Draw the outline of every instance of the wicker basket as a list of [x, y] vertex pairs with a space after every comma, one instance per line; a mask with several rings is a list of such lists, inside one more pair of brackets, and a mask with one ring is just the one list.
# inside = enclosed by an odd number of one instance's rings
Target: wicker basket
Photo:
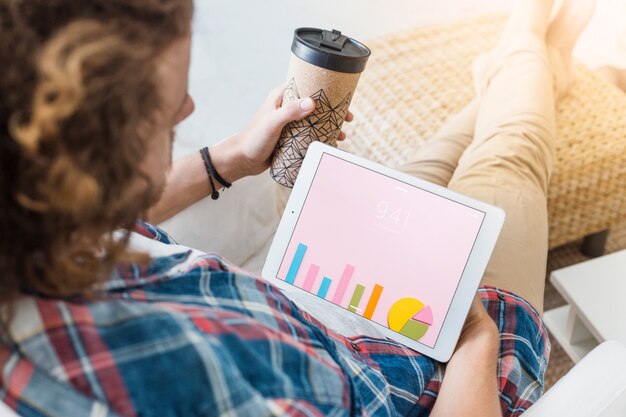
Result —
[[[503, 16], [485, 16], [469, 20], [443, 25], [419, 28], [399, 34], [366, 42], [372, 50], [372, 56], [360, 83], [351, 108], [356, 117], [354, 123], [345, 126], [345, 131], [351, 138], [340, 146], [346, 150], [390, 166], [402, 165], [424, 140], [434, 134], [450, 116], [461, 110], [472, 98], [474, 94], [470, 68], [475, 56], [493, 46], [504, 24]], [[551, 248], [606, 229], [626, 219], [626, 94], [577, 63], [575, 67], [575, 80], [571, 93], [559, 104], [557, 126], [558, 130], [557, 161], [549, 192], [550, 244]]]

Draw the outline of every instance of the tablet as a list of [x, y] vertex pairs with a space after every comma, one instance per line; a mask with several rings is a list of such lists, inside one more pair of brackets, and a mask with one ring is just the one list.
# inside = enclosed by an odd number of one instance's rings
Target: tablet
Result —
[[495, 245], [505, 217], [501, 209], [475, 200], [428, 182], [315, 141], [309, 148], [273, 241], [262, 272], [262, 277], [280, 288], [306, 292], [322, 299], [340, 320], [346, 314], [354, 314], [375, 324], [384, 335], [436, 360], [447, 363], [453, 353], [466, 317]]

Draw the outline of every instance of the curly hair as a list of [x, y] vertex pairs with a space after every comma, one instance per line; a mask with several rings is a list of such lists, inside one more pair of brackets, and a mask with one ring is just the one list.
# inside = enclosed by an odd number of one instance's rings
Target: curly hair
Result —
[[[189, 34], [193, 7], [191, 0], [0, 0], [0, 179], [0, 305], [6, 306], [22, 292], [32, 291], [51, 296], [64, 296], [86, 290], [99, 280], [107, 278], [115, 262], [129, 258], [126, 248], [127, 238], [113, 239], [114, 230], [131, 226], [153, 200], [148, 178], [139, 168], [161, 100], [155, 77], [155, 60], [169, 44]], [[128, 194], [129, 184], [143, 178], [148, 189], [142, 199]]]

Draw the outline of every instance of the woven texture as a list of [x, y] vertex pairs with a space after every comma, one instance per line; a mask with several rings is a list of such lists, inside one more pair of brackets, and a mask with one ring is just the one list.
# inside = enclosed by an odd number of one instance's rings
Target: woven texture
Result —
[[[474, 96], [471, 65], [478, 54], [491, 48], [496, 42], [504, 24], [503, 16], [485, 16], [450, 24], [418, 28], [388, 37], [366, 41], [373, 53], [358, 87], [350, 110], [356, 115], [354, 124], [344, 125], [344, 131], [354, 139], [341, 144], [341, 148], [392, 167], [405, 163], [420, 145], [440, 128], [450, 116], [460, 111]], [[626, 94], [577, 63], [574, 69], [574, 82], [570, 94], [559, 104], [557, 114], [557, 161], [549, 192], [550, 248], [555, 247], [612, 226], [626, 219]]]

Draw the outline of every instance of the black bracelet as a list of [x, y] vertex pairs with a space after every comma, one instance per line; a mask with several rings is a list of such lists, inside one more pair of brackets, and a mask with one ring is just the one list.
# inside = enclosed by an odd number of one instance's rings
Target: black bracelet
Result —
[[210, 165], [211, 167], [210, 161], [208, 157], [208, 148], [205, 147], [199, 151], [203, 160], [204, 164], [212, 190], [211, 197], [213, 200], [217, 200], [219, 197], [219, 193], [216, 189], [211, 172]]
[[233, 184], [227, 181], [218, 173], [213, 164], [210, 155], [209, 149], [210, 148], [206, 147], [202, 149], [204, 150], [206, 154], [208, 161], [209, 168], [211, 173], [220, 184], [226, 188], [230, 188]]

